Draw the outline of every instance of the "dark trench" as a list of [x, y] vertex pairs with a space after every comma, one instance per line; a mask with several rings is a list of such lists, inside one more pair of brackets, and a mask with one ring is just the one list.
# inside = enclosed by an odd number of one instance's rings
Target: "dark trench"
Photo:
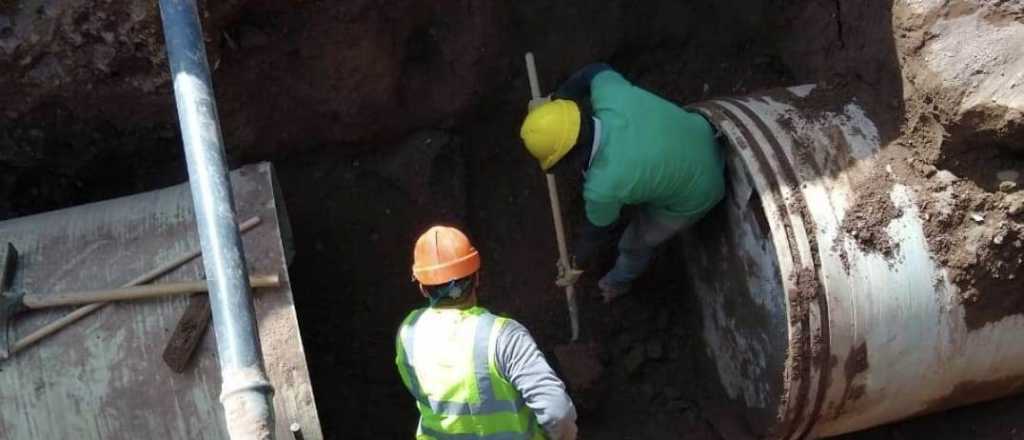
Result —
[[[525, 324], [553, 362], [552, 347], [567, 341], [568, 325], [562, 293], [554, 284], [556, 252], [543, 176], [519, 143], [518, 129], [529, 93], [521, 56], [527, 49], [537, 52], [542, 88], [549, 89], [587, 62], [605, 60], [637, 84], [681, 104], [833, 77], [835, 71], [799, 63], [848, 46], [859, 28], [844, 26], [839, 2], [730, 1], [660, 2], [633, 7], [631, 2], [519, 2], [498, 19], [477, 27], [472, 21], [489, 7], [465, 2], [459, 20], [431, 11], [401, 37], [385, 38], [387, 45], [404, 46], [401, 56], [357, 73], [370, 91], [358, 91], [301, 60], [322, 55], [298, 40], [327, 29], [318, 16], [336, 15], [345, 24], [379, 15], [400, 23], [381, 6], [328, 6], [317, 2], [286, 13], [258, 2], [227, 20], [221, 65], [214, 77], [231, 165], [272, 160], [277, 170], [294, 233], [296, 255], [289, 270], [319, 414], [327, 438], [403, 438], [414, 432], [417, 413], [393, 366], [395, 329], [406, 312], [423, 304], [410, 277], [411, 251], [416, 235], [430, 225], [443, 222], [464, 227], [484, 257], [482, 304]], [[607, 370], [606, 388], [593, 396], [579, 396], [581, 432], [588, 438], [735, 438], [744, 434], [742, 417], [729, 417], [731, 410], [717, 404], [713, 376], [701, 362], [700, 315], [681, 275], [686, 251], [674, 243], [662, 251], [634, 294], [609, 307], [592, 297], [597, 274], [586, 274], [581, 295], [583, 339], [600, 343]], [[0, 219], [12, 218], [173, 185], [187, 179], [170, 92], [166, 86], [139, 103], [124, 100], [110, 105], [145, 106], [145, 115], [127, 122], [108, 109], [89, 114], [58, 96], [15, 118], [0, 119]], [[816, 25], [828, 33], [810, 48], [787, 40], [796, 19], [815, 8], [836, 13]], [[459, 51], [498, 49], [472, 61], [487, 64], [468, 90], [459, 89], [465, 70], [448, 45]], [[563, 182], [561, 189], [567, 223], [574, 225], [581, 212], [578, 182]], [[880, 429], [850, 438], [899, 438], [897, 431]], [[374, 94], [392, 94], [383, 103], [372, 100]], [[352, 109], [366, 109], [368, 116], [351, 116]], [[393, 74], [401, 86], [384, 84]], [[389, 26], [367, 30], [387, 34]], [[367, 61], [338, 59], [339, 64]]]

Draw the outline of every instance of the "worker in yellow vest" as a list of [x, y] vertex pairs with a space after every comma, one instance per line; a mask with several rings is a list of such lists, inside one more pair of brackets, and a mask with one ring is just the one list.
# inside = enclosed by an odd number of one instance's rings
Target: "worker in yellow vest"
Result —
[[562, 381], [556, 376], [527, 330], [516, 321], [494, 315], [477, 305], [481, 257], [465, 235], [454, 227], [434, 226], [417, 240], [414, 251], [413, 275], [429, 305], [411, 312], [401, 324], [396, 341], [396, 363], [403, 382], [417, 402], [421, 414], [416, 439], [575, 439], [577, 430], [575, 409]]

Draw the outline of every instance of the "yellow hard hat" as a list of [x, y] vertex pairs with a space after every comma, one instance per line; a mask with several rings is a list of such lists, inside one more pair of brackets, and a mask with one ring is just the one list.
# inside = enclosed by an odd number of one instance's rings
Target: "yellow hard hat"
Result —
[[569, 152], [578, 140], [581, 121], [580, 109], [576, 103], [570, 100], [556, 99], [535, 108], [528, 113], [522, 125], [520, 135], [524, 142], [527, 149], [540, 163], [542, 170], [547, 171]]

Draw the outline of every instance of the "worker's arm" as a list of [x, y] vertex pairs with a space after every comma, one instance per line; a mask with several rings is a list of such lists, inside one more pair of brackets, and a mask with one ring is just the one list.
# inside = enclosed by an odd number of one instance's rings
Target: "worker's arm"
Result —
[[615, 233], [618, 223], [614, 222], [604, 226], [598, 226], [592, 223], [585, 217], [582, 225], [579, 229], [573, 246], [573, 255], [577, 268], [583, 270], [588, 270], [597, 254], [615, 238]]
[[602, 63], [592, 63], [579, 70], [575, 73], [565, 82], [559, 87], [555, 94], [555, 97], [569, 98], [578, 101], [590, 95], [590, 88], [591, 82], [595, 76], [602, 72], [613, 69], [608, 64]]
[[615, 238], [615, 232], [623, 203], [612, 201], [600, 201], [588, 196], [585, 190], [584, 198], [585, 206], [585, 213], [583, 224], [579, 229], [573, 244], [573, 255], [577, 267], [581, 269], [586, 270], [603, 247]]
[[528, 331], [519, 323], [510, 319], [502, 328], [497, 338], [495, 354], [497, 367], [501, 373], [519, 392], [525, 403], [534, 413], [538, 422], [551, 440], [572, 440], [576, 438], [577, 432], [575, 408], [565, 389], [565, 385], [556, 375], [545, 359]]

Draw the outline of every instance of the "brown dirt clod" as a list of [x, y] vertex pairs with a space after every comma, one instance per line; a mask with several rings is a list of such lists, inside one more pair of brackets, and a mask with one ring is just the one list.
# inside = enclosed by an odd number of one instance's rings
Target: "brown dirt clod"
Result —
[[[893, 220], [903, 215], [902, 210], [895, 206], [890, 196], [893, 184], [892, 178], [877, 173], [870, 178], [866, 179], [858, 189], [857, 197], [849, 209], [841, 225], [841, 230], [845, 235], [854, 239], [862, 249], [880, 254], [888, 258], [894, 258], [899, 250], [899, 244], [893, 240], [886, 229]], [[835, 247], [840, 247], [838, 243], [834, 243]]]

